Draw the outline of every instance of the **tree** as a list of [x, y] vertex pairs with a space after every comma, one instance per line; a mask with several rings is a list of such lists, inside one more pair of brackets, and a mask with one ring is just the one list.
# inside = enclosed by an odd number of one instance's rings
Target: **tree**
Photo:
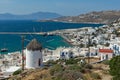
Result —
[[84, 46], [84, 44], [82, 43], [78, 46], [81, 48], [85, 47]]
[[115, 77], [113, 77], [113, 80], [120, 80], [120, 56], [118, 56], [114, 57], [114, 58], [110, 60], [109, 64], [110, 68], [110, 74]]
[[17, 75], [23, 72], [22, 71], [21, 69], [18, 70], [13, 73], [13, 75]]

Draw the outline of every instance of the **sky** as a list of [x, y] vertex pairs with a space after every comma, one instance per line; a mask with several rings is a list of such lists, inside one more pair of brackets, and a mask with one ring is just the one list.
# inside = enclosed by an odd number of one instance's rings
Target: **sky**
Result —
[[110, 10], [120, 10], [120, 0], [0, 0], [0, 13], [5, 13], [20, 14], [27, 14], [41, 11], [44, 12], [53, 12], [58, 13], [65, 16], [73, 16], [89, 12], [95, 11]]

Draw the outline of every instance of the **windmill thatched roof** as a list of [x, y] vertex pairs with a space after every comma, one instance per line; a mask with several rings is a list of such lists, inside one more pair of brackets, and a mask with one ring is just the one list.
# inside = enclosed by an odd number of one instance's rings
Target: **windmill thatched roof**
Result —
[[27, 50], [32, 50], [33, 51], [40, 50], [41, 52], [42, 48], [42, 45], [35, 39], [33, 39], [27, 46]]

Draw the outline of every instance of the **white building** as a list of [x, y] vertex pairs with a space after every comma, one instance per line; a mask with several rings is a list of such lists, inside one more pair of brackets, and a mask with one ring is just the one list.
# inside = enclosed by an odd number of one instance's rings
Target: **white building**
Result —
[[64, 48], [60, 47], [55, 50], [46, 50], [48, 51], [44, 50], [43, 51], [43, 62], [47, 62], [47, 61], [51, 60], [55, 61], [60, 59], [60, 51]]
[[42, 47], [40, 43], [35, 39], [34, 39], [27, 45], [26, 52], [26, 68], [34, 68], [32, 69], [36, 68], [39, 68], [42, 64], [43, 61], [42, 56]]
[[60, 58], [63, 59], [67, 59], [67, 60], [71, 58], [73, 58], [73, 53], [69, 48], [67, 49], [63, 49], [60, 53]]
[[106, 60], [111, 60], [109, 59], [113, 58], [114, 54], [113, 56], [113, 50], [109, 49], [99, 49], [99, 53], [100, 59], [101, 61]]

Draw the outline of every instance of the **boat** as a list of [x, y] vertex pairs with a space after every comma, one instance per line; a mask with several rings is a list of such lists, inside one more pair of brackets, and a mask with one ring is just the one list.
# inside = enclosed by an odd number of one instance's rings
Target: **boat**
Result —
[[1, 52], [7, 52], [9, 50], [6, 48], [2, 48], [0, 51]]
[[54, 34], [50, 33], [44, 33], [43, 36], [54, 36]]
[[46, 42], [50, 42], [55, 40], [53, 39], [49, 40]]
[[44, 33], [43, 35], [44, 37], [47, 36], [47, 33]]
[[54, 36], [53, 33], [47, 33], [48, 36]]

